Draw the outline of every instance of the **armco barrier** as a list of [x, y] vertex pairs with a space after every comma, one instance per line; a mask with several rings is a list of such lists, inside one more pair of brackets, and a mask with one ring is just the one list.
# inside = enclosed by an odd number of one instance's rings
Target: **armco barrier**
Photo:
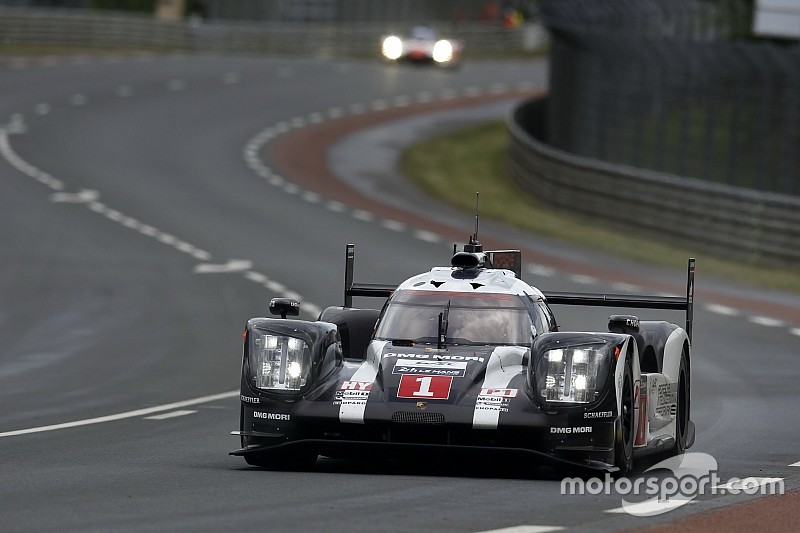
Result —
[[511, 139], [509, 151], [511, 176], [518, 185], [541, 201], [584, 215], [655, 236], [666, 235], [699, 254], [708, 251], [718, 255], [748, 262], [800, 266], [800, 198], [746, 189], [624, 166], [573, 155], [551, 147], [537, 139], [543, 130], [546, 108], [546, 98], [525, 102], [516, 109], [508, 125]]
[[[7, 45], [40, 45], [110, 49], [154, 50], [160, 51], [298, 55], [316, 57], [354, 56], [361, 57], [378, 57], [380, 39], [388, 32], [383, 26], [364, 24], [282, 22], [232, 22], [194, 23], [187, 21], [167, 21], [148, 16], [120, 13], [108, 14], [79, 10], [0, 8], [0, 43]], [[547, 42], [547, 35], [541, 26], [530, 23], [517, 28], [504, 28], [498, 25], [464, 23], [452, 32], [452, 37], [466, 41], [466, 53], [478, 51], [487, 54], [531, 51], [542, 47]]]

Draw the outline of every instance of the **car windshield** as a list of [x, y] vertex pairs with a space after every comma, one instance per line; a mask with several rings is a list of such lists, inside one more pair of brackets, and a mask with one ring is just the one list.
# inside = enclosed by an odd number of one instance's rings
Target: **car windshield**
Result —
[[444, 319], [445, 345], [507, 345], [530, 346], [532, 342], [532, 324], [526, 305], [520, 296], [491, 293], [472, 293], [405, 290], [396, 293], [389, 303], [378, 325], [375, 335], [376, 339], [412, 344], [436, 344], [438, 339], [440, 313]]
[[415, 39], [426, 40], [434, 40], [436, 37], [436, 33], [431, 27], [425, 26], [417, 26], [412, 28], [410, 34], [411, 38]]

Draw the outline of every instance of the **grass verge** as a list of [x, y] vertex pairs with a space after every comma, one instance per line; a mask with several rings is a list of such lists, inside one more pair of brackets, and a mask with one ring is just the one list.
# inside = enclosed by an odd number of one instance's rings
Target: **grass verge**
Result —
[[406, 176], [433, 196], [469, 212], [474, 211], [474, 192], [481, 191], [481, 216], [505, 222], [535, 233], [647, 263], [685, 269], [686, 257], [698, 257], [698, 269], [710, 275], [771, 288], [800, 292], [800, 272], [788, 269], [743, 263], [707, 255], [701, 248], [692, 249], [642, 235], [636, 235], [602, 224], [595, 219], [572, 214], [551, 208], [517, 188], [508, 174], [507, 165], [508, 136], [504, 121], [492, 121], [475, 125], [413, 145], [403, 153], [401, 163], [402, 169]]

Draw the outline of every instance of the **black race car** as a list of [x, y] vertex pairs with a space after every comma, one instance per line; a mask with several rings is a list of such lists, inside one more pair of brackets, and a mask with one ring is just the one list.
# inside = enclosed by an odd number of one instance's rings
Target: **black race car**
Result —
[[[344, 306], [326, 308], [315, 322], [289, 319], [300, 312], [297, 300], [272, 299], [269, 310], [282, 318], [253, 318], [246, 323], [242, 368], [240, 429], [241, 449], [230, 452], [252, 465], [280, 468], [310, 467], [319, 455], [335, 457], [414, 457], [423, 450], [426, 456], [475, 456], [484, 461], [494, 453], [536, 462], [583, 467], [620, 474], [630, 471], [634, 455], [666, 451], [681, 453], [694, 442], [694, 426], [690, 419], [691, 345], [694, 275], [694, 259], [689, 260], [686, 297], [657, 297], [542, 292], [520, 280], [521, 256], [520, 251], [484, 251], [474, 235], [447, 267], [434, 268], [393, 287], [353, 283], [354, 245], [347, 245]], [[606, 331], [561, 332], [549, 304], [685, 310], [686, 328], [663, 321], [642, 321], [631, 315], [611, 315]], [[381, 309], [353, 309], [353, 296], [387, 299]]]

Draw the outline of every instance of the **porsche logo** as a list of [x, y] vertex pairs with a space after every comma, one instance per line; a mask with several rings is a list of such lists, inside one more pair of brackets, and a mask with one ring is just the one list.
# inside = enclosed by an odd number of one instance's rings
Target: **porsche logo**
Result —
[[421, 401], [416, 403], [416, 407], [424, 411], [427, 407], [427, 403], [425, 402], [421, 402]]

